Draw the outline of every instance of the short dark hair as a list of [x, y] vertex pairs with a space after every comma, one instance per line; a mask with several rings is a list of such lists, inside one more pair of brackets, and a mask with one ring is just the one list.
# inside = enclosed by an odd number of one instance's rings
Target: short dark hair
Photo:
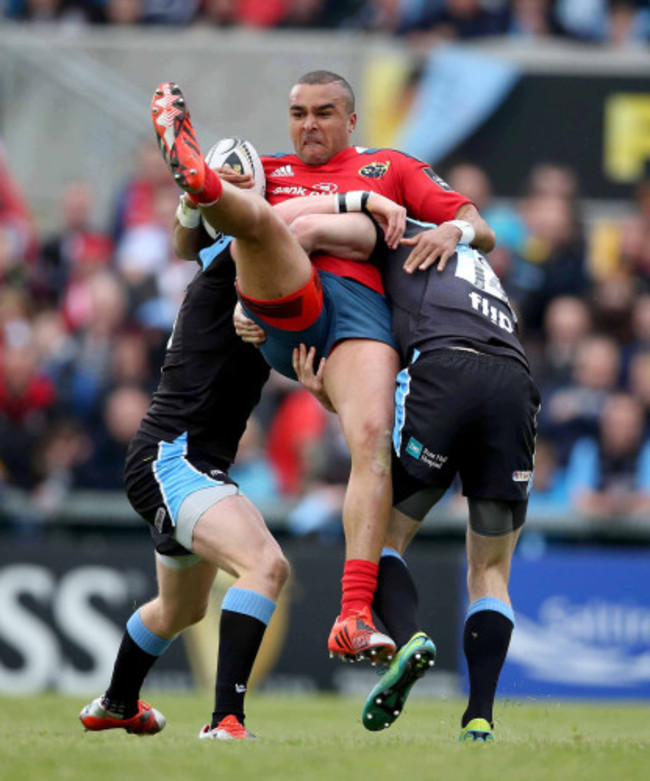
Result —
[[296, 84], [307, 84], [311, 85], [318, 84], [322, 84], [337, 83], [341, 85], [346, 93], [349, 114], [355, 112], [355, 97], [354, 92], [350, 84], [345, 78], [333, 72], [325, 70], [317, 70], [306, 73], [297, 80]]

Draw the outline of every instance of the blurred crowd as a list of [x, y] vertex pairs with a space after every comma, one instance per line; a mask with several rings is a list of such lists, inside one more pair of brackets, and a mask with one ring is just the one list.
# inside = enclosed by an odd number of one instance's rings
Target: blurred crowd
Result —
[[224, 27], [345, 29], [395, 34], [429, 45], [439, 39], [473, 39], [483, 36], [512, 36], [527, 38], [566, 37], [579, 41], [603, 43], [624, 47], [642, 44], [650, 39], [650, 11], [646, 0], [0, 0], [0, 10], [10, 19], [73, 25], [94, 24], [139, 25], [202, 25]]
[[[142, 142], [130, 178], [115, 199], [112, 225], [94, 224], [92, 185], [82, 180], [68, 184], [61, 195], [58, 227], [54, 235], [39, 235], [26, 202], [0, 149], [0, 491], [21, 488], [30, 498], [34, 517], [45, 519], [59, 514], [71, 492], [80, 489], [122, 490], [122, 470], [127, 445], [138, 426], [156, 386], [165, 347], [185, 287], [198, 268], [173, 256], [170, 228], [179, 195], [153, 142]], [[452, 186], [473, 200], [497, 233], [498, 244], [490, 258], [518, 312], [523, 339], [543, 397], [531, 512], [543, 516], [641, 517], [650, 512], [650, 183], [641, 181], [625, 218], [586, 221], [575, 171], [549, 162], [532, 169], [518, 199], [496, 200], [484, 169], [466, 161], [441, 172]], [[232, 474], [252, 500], [261, 504], [275, 500], [290, 501], [289, 527], [297, 534], [339, 535], [344, 488], [349, 472], [349, 456], [336, 416], [325, 411], [307, 391], [273, 373], [243, 439]], [[449, 512], [463, 503], [456, 486], [446, 500]]]

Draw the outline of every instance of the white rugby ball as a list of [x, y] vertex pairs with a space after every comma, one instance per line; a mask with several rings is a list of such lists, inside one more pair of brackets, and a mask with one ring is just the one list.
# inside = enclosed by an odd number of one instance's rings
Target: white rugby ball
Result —
[[[264, 169], [260, 158], [254, 146], [245, 139], [233, 137], [221, 139], [211, 147], [205, 158], [207, 165], [214, 170], [227, 165], [239, 174], [249, 173], [253, 175], [254, 183], [252, 190], [260, 195], [264, 196], [266, 188]], [[218, 232], [202, 218], [203, 224], [207, 232], [213, 239], [217, 238]]]

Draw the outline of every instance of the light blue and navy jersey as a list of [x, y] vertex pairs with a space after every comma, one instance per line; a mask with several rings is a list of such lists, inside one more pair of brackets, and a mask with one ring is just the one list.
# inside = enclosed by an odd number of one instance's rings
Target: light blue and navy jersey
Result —
[[243, 342], [235, 333], [232, 318], [236, 302], [235, 269], [229, 250], [231, 239], [225, 236], [200, 253], [201, 268], [188, 286], [168, 344], [159, 385], [138, 433], [157, 441], [172, 442], [186, 432], [188, 453], [198, 449], [205, 457], [224, 462], [224, 469], [234, 460], [238, 444], [252, 410], [259, 400], [262, 388], [269, 374], [269, 368], [257, 349]]
[[[460, 244], [441, 273], [435, 265], [429, 269], [408, 274], [403, 269], [403, 265], [412, 248], [404, 246], [388, 253], [382, 271], [386, 294], [392, 307], [393, 329], [404, 364], [409, 362], [414, 351], [424, 352], [445, 347], [464, 347], [488, 354], [514, 357], [528, 369], [528, 362], [517, 334], [517, 319], [498, 278], [487, 261], [480, 253], [466, 245]], [[408, 220], [406, 236], [412, 236], [433, 226]]]

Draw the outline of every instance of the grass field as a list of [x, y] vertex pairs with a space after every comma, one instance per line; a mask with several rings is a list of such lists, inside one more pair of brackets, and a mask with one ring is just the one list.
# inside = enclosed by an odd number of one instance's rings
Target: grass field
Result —
[[402, 717], [388, 730], [373, 734], [364, 730], [360, 722], [361, 699], [320, 696], [305, 698], [257, 695], [249, 696], [247, 726], [258, 735], [258, 741], [199, 741], [196, 737], [210, 710], [210, 698], [197, 695], [163, 695], [151, 698], [168, 719], [166, 730], [156, 737], [134, 737], [121, 732], [85, 733], [76, 717], [84, 699], [47, 695], [33, 698], [0, 698], [0, 779], [9, 781], [48, 780], [116, 781], [219, 778], [235, 781], [277, 781], [289, 779], [340, 781], [402, 781], [413, 780], [530, 781], [541, 779], [580, 781], [647, 779], [650, 754], [648, 706], [622, 705], [499, 702], [497, 713], [497, 743], [488, 746], [460, 745], [456, 741], [461, 703], [412, 699]]

